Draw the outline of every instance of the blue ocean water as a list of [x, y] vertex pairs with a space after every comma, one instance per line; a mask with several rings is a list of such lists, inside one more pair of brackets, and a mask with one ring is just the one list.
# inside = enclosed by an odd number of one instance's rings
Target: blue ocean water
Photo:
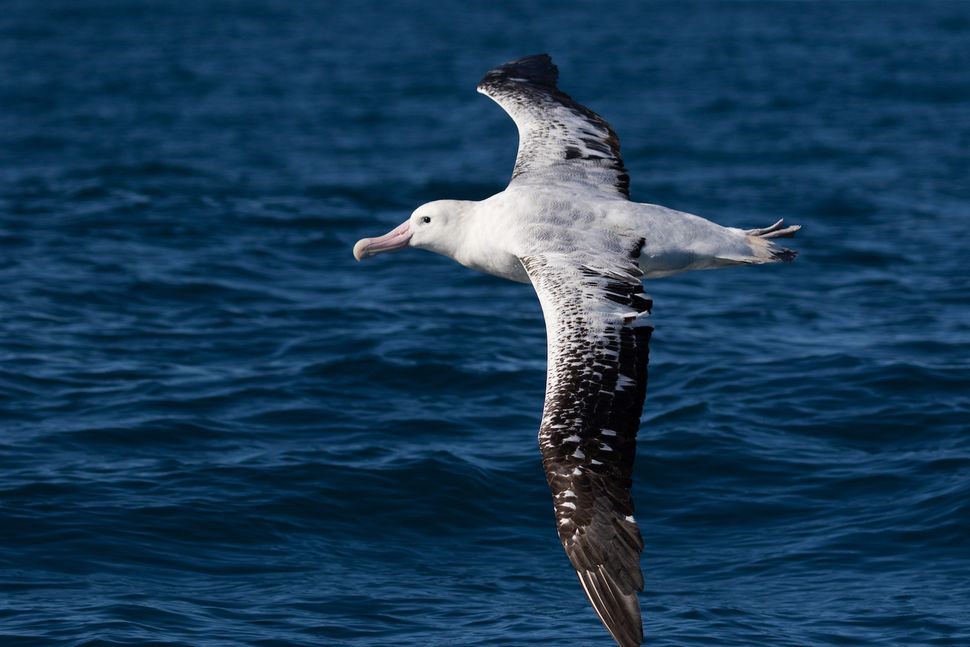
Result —
[[486, 68], [516, 57], [548, 50], [561, 68], [561, 87], [609, 119], [620, 135], [635, 199], [697, 213], [727, 225], [766, 226], [781, 216], [802, 226], [794, 265], [697, 273], [650, 282], [656, 328], [634, 490], [645, 541], [643, 612], [650, 645], [969, 645], [970, 639], [970, 283], [967, 260], [970, 213], [970, 5], [962, 2], [862, 2], [504, 3], [215, 1], [206, 3], [8, 0], [0, 18], [0, 646], [610, 645], [559, 545], [535, 439], [544, 386], [544, 327], [532, 289], [473, 273], [429, 253], [407, 252], [356, 265], [349, 251], [356, 239], [388, 230], [422, 202], [440, 198], [481, 199], [505, 187], [515, 154], [516, 130], [501, 110], [473, 89]]

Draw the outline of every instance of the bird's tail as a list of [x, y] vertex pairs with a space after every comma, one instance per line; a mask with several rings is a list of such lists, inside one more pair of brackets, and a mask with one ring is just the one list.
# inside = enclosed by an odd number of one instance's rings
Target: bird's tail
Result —
[[790, 262], [797, 256], [797, 251], [782, 247], [771, 241], [776, 238], [789, 238], [794, 237], [795, 233], [801, 229], [800, 225], [783, 226], [785, 220], [781, 219], [772, 225], [765, 228], [746, 230], [747, 241], [752, 251], [752, 256], [744, 262], [753, 263]]

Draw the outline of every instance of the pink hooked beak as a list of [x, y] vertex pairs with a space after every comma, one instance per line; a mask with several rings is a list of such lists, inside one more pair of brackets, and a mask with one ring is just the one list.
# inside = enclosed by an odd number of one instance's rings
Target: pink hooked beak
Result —
[[400, 249], [407, 246], [411, 238], [412, 234], [410, 230], [409, 221], [406, 221], [386, 234], [375, 238], [365, 238], [358, 241], [353, 248], [354, 257], [359, 261], [366, 257], [375, 255], [381, 253]]

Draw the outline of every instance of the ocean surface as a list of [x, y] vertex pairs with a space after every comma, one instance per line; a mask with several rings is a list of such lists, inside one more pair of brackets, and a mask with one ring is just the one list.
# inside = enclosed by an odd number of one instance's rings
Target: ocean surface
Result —
[[620, 134], [635, 199], [696, 213], [727, 225], [761, 227], [780, 217], [801, 225], [794, 265], [694, 273], [648, 282], [655, 303], [650, 386], [641, 429], [634, 492], [645, 541], [643, 609], [647, 642], [655, 646], [970, 645], [970, 4], [963, 2], [385, 2], [180, 2], [7, 0], [0, 18], [0, 646], [611, 646], [559, 544], [536, 443], [545, 376], [545, 331], [532, 288], [473, 273], [443, 258], [414, 250], [354, 263], [353, 242], [392, 228], [421, 203], [440, 198], [482, 199], [505, 188], [518, 142], [513, 123], [474, 87], [489, 66], [547, 50], [560, 67], [562, 88], [606, 117]]

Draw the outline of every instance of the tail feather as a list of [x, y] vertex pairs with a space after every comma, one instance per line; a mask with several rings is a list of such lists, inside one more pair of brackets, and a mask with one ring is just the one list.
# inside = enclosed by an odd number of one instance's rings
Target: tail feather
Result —
[[787, 238], [794, 237], [795, 233], [801, 229], [801, 225], [784, 226], [784, 220], [780, 219], [772, 225], [765, 228], [746, 230], [745, 233], [748, 237], [748, 241], [751, 246], [754, 255], [746, 262], [753, 263], [778, 262], [792, 262], [797, 255], [797, 251], [779, 246], [771, 241], [771, 239], [786, 237]]
[[798, 254], [798, 252], [789, 248], [779, 247], [772, 245], [771, 247], [772, 259], [782, 262], [792, 262]]

